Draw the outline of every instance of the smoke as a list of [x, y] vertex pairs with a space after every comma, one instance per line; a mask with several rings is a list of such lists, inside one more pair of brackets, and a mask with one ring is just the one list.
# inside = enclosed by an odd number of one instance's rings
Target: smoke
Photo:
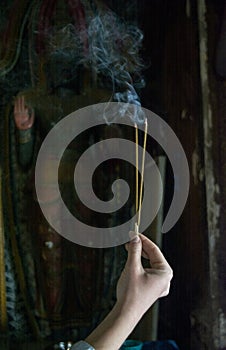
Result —
[[76, 57], [78, 61], [78, 62], [82, 60], [82, 55], [81, 51], [82, 47], [82, 43], [80, 39], [79, 33], [77, 32], [75, 28], [72, 24], [69, 24], [58, 30], [54, 30], [48, 37], [49, 41], [48, 45], [48, 49], [50, 57], [58, 54], [62, 56], [62, 59], [66, 54], [66, 56], [70, 55], [74, 58]]
[[[140, 107], [140, 100], [136, 89], [142, 88], [145, 84], [141, 73], [144, 66], [139, 54], [142, 45], [143, 35], [140, 29], [133, 25], [126, 23], [110, 10], [104, 12], [102, 11], [95, 15], [87, 19], [87, 24], [86, 33], [78, 32], [71, 23], [61, 29], [54, 32], [49, 36], [48, 50], [50, 59], [63, 63], [70, 62], [72, 79], [76, 77], [76, 70], [79, 67], [84, 67], [94, 72], [98, 78], [98, 83], [104, 88], [109, 88], [112, 92], [112, 101], [134, 104]], [[135, 115], [131, 116], [137, 123], [142, 123], [143, 117], [140, 113], [141, 109], [137, 109]], [[84, 40], [85, 36], [88, 40], [88, 50], [84, 50]], [[107, 122], [110, 122], [107, 111], [105, 117]]]
[[91, 20], [88, 27], [89, 49], [89, 59], [94, 66], [97, 73], [103, 73], [104, 75], [114, 79], [115, 83], [122, 85], [126, 82], [132, 83], [132, 79], [131, 74], [140, 72], [143, 66], [139, 56], [139, 52], [143, 36], [142, 32], [136, 27], [131, 25], [127, 25], [112, 12], [108, 12], [96, 16]]
[[[89, 47], [89, 59], [97, 74], [103, 74], [105, 78], [110, 80], [113, 93], [113, 100], [119, 102], [132, 103], [140, 107], [140, 100], [135, 88], [141, 88], [145, 86], [141, 73], [144, 66], [139, 55], [139, 52], [142, 44], [143, 34], [136, 26], [129, 25], [124, 22], [112, 12], [108, 11], [107, 13], [103, 13], [96, 16], [90, 21], [88, 29]], [[137, 112], [131, 117], [138, 123], [143, 122], [143, 115], [137, 111], [141, 111], [141, 109], [136, 109]], [[108, 122], [108, 116], [105, 116], [107, 120]]]

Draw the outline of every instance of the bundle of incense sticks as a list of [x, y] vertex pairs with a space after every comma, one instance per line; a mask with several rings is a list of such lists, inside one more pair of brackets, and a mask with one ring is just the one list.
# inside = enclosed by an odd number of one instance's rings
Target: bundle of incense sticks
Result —
[[138, 163], [139, 163], [138, 158], [138, 149], [139, 145], [138, 128], [136, 122], [135, 125], [135, 135], [136, 155], [136, 187], [135, 185], [136, 191], [136, 208], [137, 220], [135, 224], [135, 233], [139, 235], [139, 230], [141, 215], [141, 208], [143, 191], [144, 175], [145, 154], [146, 152], [147, 131], [148, 126], [147, 119], [146, 117], [145, 122], [144, 137], [143, 144], [142, 161], [141, 172], [140, 189], [139, 186], [139, 182]]

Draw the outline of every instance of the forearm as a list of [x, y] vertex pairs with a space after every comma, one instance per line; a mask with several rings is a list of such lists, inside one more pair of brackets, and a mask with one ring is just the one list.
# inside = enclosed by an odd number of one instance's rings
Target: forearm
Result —
[[132, 308], [123, 309], [120, 305], [116, 303], [114, 307], [111, 311], [98, 327], [86, 338], [86, 342], [87, 342], [95, 348], [95, 350], [118, 350], [124, 341], [129, 335], [133, 330], [136, 325], [139, 321], [143, 314], [138, 313]]
[[[157, 246], [143, 235], [141, 235], [136, 239], [132, 240], [127, 246], [128, 254], [127, 262], [118, 282], [117, 287], [117, 302], [112, 310], [102, 322], [85, 340], [86, 342], [81, 342], [77, 344], [77, 349], [90, 349], [89, 343], [95, 350], [118, 350], [126, 339], [130, 334], [146, 311], [150, 308], [159, 297], [166, 296], [169, 292], [170, 282], [173, 275], [172, 270], [168, 263]], [[141, 262], [141, 257], [144, 251], [145, 257], [149, 257], [150, 267], [144, 269]]]
[[25, 130], [18, 130], [18, 152], [19, 162], [22, 167], [25, 167], [29, 166], [32, 160], [32, 158], [34, 150], [34, 132], [32, 128], [31, 129]]

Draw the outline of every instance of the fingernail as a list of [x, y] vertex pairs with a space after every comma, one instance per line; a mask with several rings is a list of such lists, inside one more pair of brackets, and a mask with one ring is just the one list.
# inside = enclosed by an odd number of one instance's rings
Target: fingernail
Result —
[[132, 243], [136, 243], [140, 242], [140, 239], [138, 235], [137, 234], [135, 238], [134, 236], [134, 240], [133, 238]]
[[138, 235], [133, 231], [131, 231], [129, 232], [130, 242], [134, 243], [138, 243], [140, 240], [139, 235]]
[[129, 237], [131, 241], [136, 235], [137, 234], [133, 231], [129, 231]]

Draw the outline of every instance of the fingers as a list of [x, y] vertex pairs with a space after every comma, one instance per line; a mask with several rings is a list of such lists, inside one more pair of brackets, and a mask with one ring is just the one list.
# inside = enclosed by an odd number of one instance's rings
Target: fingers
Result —
[[150, 262], [152, 268], [157, 268], [164, 265], [166, 266], [170, 266], [169, 265], [167, 261], [161, 251], [157, 245], [142, 234], [140, 234], [140, 236], [142, 243], [143, 249], [146, 254], [147, 255]]
[[14, 106], [14, 114], [15, 122], [17, 126], [20, 130], [26, 130], [32, 127], [33, 126], [35, 117], [34, 112], [33, 110], [25, 105], [25, 100], [24, 96], [18, 96], [15, 101]]
[[139, 236], [136, 236], [135, 238], [130, 241], [130, 243], [127, 243], [126, 248], [128, 252], [128, 256], [126, 266], [130, 268], [132, 267], [133, 268], [141, 267], [141, 257], [142, 245]]
[[18, 96], [15, 101], [14, 106], [14, 112], [15, 112], [19, 113], [24, 111], [25, 107], [24, 102], [24, 96]]
[[[167, 268], [171, 269], [168, 263], [163, 254], [157, 245], [145, 236], [143, 234], [139, 234], [139, 236], [130, 233], [130, 237], [133, 237], [133, 240], [126, 244], [126, 248], [128, 252], [128, 260], [127, 260], [129, 264], [136, 264], [141, 265], [141, 256], [145, 257], [145, 258], [149, 259], [150, 264], [152, 269], [158, 269]], [[136, 243], [136, 239], [138, 240]]]
[[[135, 231], [131, 231], [129, 232], [130, 242], [134, 239], [138, 237], [140, 237], [140, 233], [139, 236], [136, 232], [135, 234]], [[142, 243], [142, 247], [141, 256], [144, 258], [149, 259], [149, 257], [147, 253], [146, 253], [144, 249], [143, 245]], [[129, 247], [129, 243], [126, 243], [125, 246], [125, 247], [128, 252]]]
[[18, 102], [19, 112], [22, 112], [23, 111], [24, 103], [24, 96], [20, 96], [18, 99]]
[[30, 119], [29, 127], [32, 127], [33, 123], [34, 125], [35, 115], [33, 109], [31, 113], [29, 120]]
[[[146, 259], [150, 259], [149, 258], [147, 254], [144, 250], [145, 249], [142, 249], [141, 256]], [[128, 252], [129, 243], [127, 243], [125, 244], [125, 248]]]
[[23, 113], [28, 111], [28, 107], [25, 104], [25, 99], [23, 95], [22, 96], [18, 96], [15, 100], [14, 105], [14, 112], [19, 113]]
[[19, 109], [19, 99], [18, 97], [15, 101], [14, 106], [14, 113], [18, 113]]
[[25, 104], [25, 100], [23, 95], [19, 97], [19, 104], [20, 112], [24, 112], [26, 109]]

